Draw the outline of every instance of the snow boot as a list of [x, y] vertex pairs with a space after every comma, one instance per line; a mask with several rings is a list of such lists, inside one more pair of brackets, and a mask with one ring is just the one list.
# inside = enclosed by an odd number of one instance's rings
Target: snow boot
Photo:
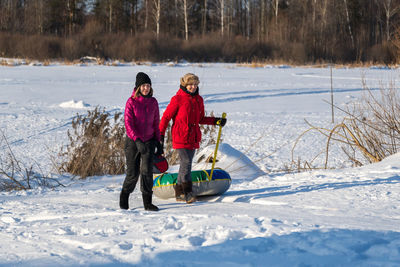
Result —
[[143, 201], [144, 205], [144, 209], [148, 211], [159, 211], [159, 208], [156, 206], [152, 204], [152, 195], [150, 194], [142, 194]]
[[183, 190], [182, 184], [177, 184], [174, 186], [175, 194], [176, 201], [180, 202], [184, 202], [186, 201], [185, 196]]
[[130, 192], [129, 194], [126, 190], [122, 189], [120, 195], [120, 200], [119, 204], [121, 209], [125, 209], [125, 210], [129, 209], [129, 198]]
[[194, 192], [189, 192], [186, 194], [185, 195], [186, 204], [187, 203], [189, 204], [195, 202], [197, 200], [193, 193]]
[[184, 193], [186, 203], [190, 204], [196, 201], [196, 198], [192, 191], [192, 182], [184, 182], [186, 183], [182, 183], [182, 185]]

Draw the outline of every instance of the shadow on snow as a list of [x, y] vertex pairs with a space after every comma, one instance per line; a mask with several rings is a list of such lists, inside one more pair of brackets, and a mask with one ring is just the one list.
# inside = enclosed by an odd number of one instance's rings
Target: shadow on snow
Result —
[[[243, 239], [231, 239], [219, 244], [207, 246], [201, 246], [204, 240], [201, 236], [197, 237], [188, 238], [195, 250], [173, 250], [153, 255], [147, 255], [138, 263], [134, 263], [130, 266], [260, 266], [386, 266], [394, 266], [400, 262], [400, 251], [399, 247], [400, 233], [341, 229], [332, 229], [330, 230], [315, 230], [307, 232], [296, 232], [285, 235], [273, 235], [269, 237], [262, 237]], [[113, 262], [108, 264], [92, 265], [90, 266], [127, 266], [126, 263]]]
[[400, 183], [400, 176], [396, 175], [388, 178], [380, 178], [368, 180], [358, 181], [340, 182], [324, 183], [320, 184], [304, 185], [293, 188], [291, 186], [269, 187], [254, 189], [245, 190], [229, 191], [223, 195], [218, 197], [216, 201], [221, 201], [225, 198], [236, 196], [239, 197], [232, 202], [247, 202], [252, 199], [256, 199], [263, 198], [279, 196], [296, 194], [328, 189], [333, 189], [335, 190], [347, 188], [363, 186], [370, 186], [384, 184], [396, 184]]

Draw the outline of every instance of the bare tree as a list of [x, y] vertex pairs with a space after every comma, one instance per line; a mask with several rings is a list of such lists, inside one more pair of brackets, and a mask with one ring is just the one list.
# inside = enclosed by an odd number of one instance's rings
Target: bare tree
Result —
[[345, 11], [347, 23], [348, 28], [351, 40], [352, 46], [353, 49], [355, 46], [354, 39], [352, 31], [352, 27], [351, 27], [349, 14], [347, 0], [343, 0], [344, 2]]
[[66, 3], [66, 10], [67, 26], [66, 35], [68, 35], [72, 34], [73, 30], [74, 23], [73, 25], [74, 18], [75, 2], [74, 0], [67, 0]]
[[224, 18], [225, 4], [225, 0], [221, 0], [219, 1], [220, 3], [220, 22], [221, 32], [221, 36], [224, 36]]
[[136, 26], [137, 28], [137, 15], [136, 17], [137, 9], [137, 5], [138, 1], [136, 0], [130, 0], [129, 3], [129, 30], [131, 35], [134, 35], [137, 31]]
[[399, 1], [393, 0], [374, 0], [378, 3], [377, 4], [382, 6], [384, 10], [385, 20], [386, 32], [385, 30], [386, 36], [386, 41], [389, 41], [391, 38], [390, 27], [391, 29], [391, 20], [400, 10], [400, 6]]
[[18, 13], [20, 5], [21, 4], [19, 0], [4, 0], [0, 1], [0, 30], [13, 31], [18, 31], [18, 25], [20, 21], [19, 15]]
[[226, 25], [226, 14], [227, 8], [226, 4], [227, 0], [216, 0], [215, 3], [214, 9], [215, 15], [215, 24], [218, 25], [219, 25], [219, 31], [221, 36], [223, 36], [225, 35]]
[[202, 3], [204, 3], [202, 15], [202, 35], [204, 36], [207, 30], [207, 19], [208, 7], [207, 2], [208, 4], [208, 0], [204, 0], [204, 2]]
[[266, 32], [266, 11], [267, 5], [266, 1], [268, 0], [260, 0], [260, 34], [263, 38], [265, 36]]
[[193, 3], [188, 2], [191, 0], [182, 0], [182, 5], [184, 21], [184, 32], [185, 40], [188, 41], [189, 39], [189, 10], [192, 8], [193, 4]]
[[178, 1], [180, 0], [174, 0], [175, 8], [175, 13], [174, 11], [175, 17], [175, 36], [177, 37], [179, 32], [178, 28], [179, 23], [179, 19], [178, 18], [180, 13], [179, 10], [179, 3]]
[[[83, 0], [66, 0], [64, 5], [65, 9], [65, 19], [66, 23], [65, 28], [66, 26], [65, 34], [68, 35], [74, 34], [76, 31], [77, 24], [78, 20], [78, 16], [82, 15], [83, 11], [85, 7], [85, 1]], [[41, 0], [43, 6], [43, 0], [42, 1]]]
[[156, 27], [156, 35], [157, 39], [159, 38], [160, 30], [160, 26], [161, 8], [161, 0], [153, 0], [153, 7], [154, 5], [153, 16], [155, 21]]
[[145, 20], [144, 29], [147, 30], [148, 28], [148, 8], [149, 10], [148, 5], [148, 0], [144, 0], [145, 6]]
[[109, 27], [108, 31], [111, 33], [112, 32], [113, 18], [113, 11], [112, 0], [109, 0], [108, 3], [108, 17], [109, 21], [108, 23]]
[[321, 8], [320, 6], [321, 14], [321, 19], [322, 25], [321, 30], [322, 32], [325, 28], [327, 24], [327, 14], [328, 0], [322, 0], [321, 3]]
[[275, 17], [275, 24], [277, 27], [278, 21], [279, 5], [279, 0], [271, 0], [272, 2], [272, 6], [274, 11]]
[[227, 0], [229, 1], [227, 7], [227, 14], [226, 18], [227, 30], [227, 34], [228, 38], [231, 37], [233, 30], [233, 25], [237, 24], [235, 16], [236, 10], [234, 10], [234, 7], [233, 0]]
[[327, 16], [328, 4], [328, 0], [311, 0], [312, 10], [312, 15], [311, 17], [312, 25], [310, 30], [311, 32], [312, 43], [314, 52], [315, 55], [317, 49], [322, 47], [319, 46], [321, 45], [326, 45], [324, 40], [323, 39], [324, 33], [328, 30], [326, 29], [327, 23]]
[[250, 4], [250, 0], [246, 0], [245, 2], [246, 16], [246, 35], [247, 39], [250, 39], [251, 20]]
[[45, 24], [45, 5], [44, 0], [33, 0], [27, 2], [24, 7], [24, 32], [28, 34], [43, 34], [45, 29], [44, 30]]

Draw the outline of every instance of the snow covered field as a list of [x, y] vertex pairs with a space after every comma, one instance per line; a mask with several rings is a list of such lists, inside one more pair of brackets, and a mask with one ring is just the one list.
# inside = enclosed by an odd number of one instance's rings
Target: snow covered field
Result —
[[[206, 110], [217, 115], [227, 111], [228, 124], [223, 128], [223, 143], [229, 145], [247, 156], [264, 174], [254, 179], [246, 175], [246, 169], [222, 161], [233, 178], [231, 188], [224, 195], [201, 200], [191, 205], [155, 198], [154, 202], [162, 209], [158, 213], [144, 211], [138, 187], [130, 199], [131, 210], [123, 211], [118, 208], [119, 193], [124, 176], [91, 177], [85, 181], [62, 179], [69, 186], [55, 189], [36, 189], [25, 192], [0, 192], [0, 266], [223, 266], [400, 266], [400, 155], [394, 155], [379, 163], [354, 169], [337, 148], [332, 149], [330, 166], [338, 169], [288, 174], [284, 172], [291, 160], [291, 149], [298, 136], [309, 127], [304, 120], [316, 125], [331, 128], [331, 108], [324, 100], [330, 101], [330, 69], [280, 66], [257, 68], [242, 67], [231, 64], [150, 64], [137, 66], [64, 66], [60, 65], [0, 67], [0, 126], [17, 157], [28, 164], [38, 163], [45, 174], [52, 172], [50, 157], [55, 155], [68, 141], [66, 132], [71, 126], [71, 120], [77, 113], [82, 114], [97, 106], [105, 107], [110, 113], [123, 111], [126, 100], [130, 96], [137, 71], [149, 73], [162, 112], [178, 88], [179, 77], [188, 72], [196, 73], [201, 79], [200, 91], [205, 101]], [[379, 88], [380, 83], [399, 79], [399, 70], [373, 68], [333, 69], [334, 101], [340, 107], [359, 99], [362, 89], [361, 80], [364, 76], [370, 88]], [[310, 160], [324, 148], [325, 140], [317, 135], [306, 135], [295, 148], [295, 159]], [[316, 159], [315, 164], [321, 166], [324, 159]], [[342, 114], [337, 113], [335, 122], [339, 123]]]

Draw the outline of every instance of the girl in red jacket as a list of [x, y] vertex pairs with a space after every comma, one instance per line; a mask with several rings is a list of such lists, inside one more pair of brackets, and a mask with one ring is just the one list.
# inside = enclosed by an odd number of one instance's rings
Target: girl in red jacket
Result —
[[199, 148], [199, 144], [201, 140], [201, 133], [199, 124], [215, 125], [218, 120], [221, 120], [220, 126], [225, 126], [226, 119], [210, 117], [205, 116], [203, 99], [199, 94], [198, 84], [200, 83], [198, 77], [191, 73], [187, 73], [180, 80], [180, 88], [174, 97], [172, 97], [170, 102], [163, 114], [160, 124], [161, 143], [163, 143], [165, 132], [171, 119], [173, 120], [172, 129], [172, 138], [173, 148], [177, 150], [180, 158], [180, 164], [177, 181], [175, 188], [175, 196], [177, 201], [185, 201], [189, 204], [197, 200], [192, 191], [191, 171], [193, 156], [194, 158], [195, 150]]
[[135, 87], [131, 97], [127, 101], [124, 116], [126, 132], [127, 134], [125, 146], [126, 165], [127, 167], [126, 175], [120, 195], [120, 209], [129, 209], [129, 196], [133, 191], [140, 175], [141, 191], [145, 210], [158, 211], [158, 207], [152, 204], [153, 171], [152, 173], [153, 155], [157, 146], [157, 154], [162, 154], [162, 147], [160, 143], [159, 120], [159, 108], [157, 100], [153, 96], [153, 90], [151, 86], [151, 81], [148, 75], [140, 71], [136, 77]]

